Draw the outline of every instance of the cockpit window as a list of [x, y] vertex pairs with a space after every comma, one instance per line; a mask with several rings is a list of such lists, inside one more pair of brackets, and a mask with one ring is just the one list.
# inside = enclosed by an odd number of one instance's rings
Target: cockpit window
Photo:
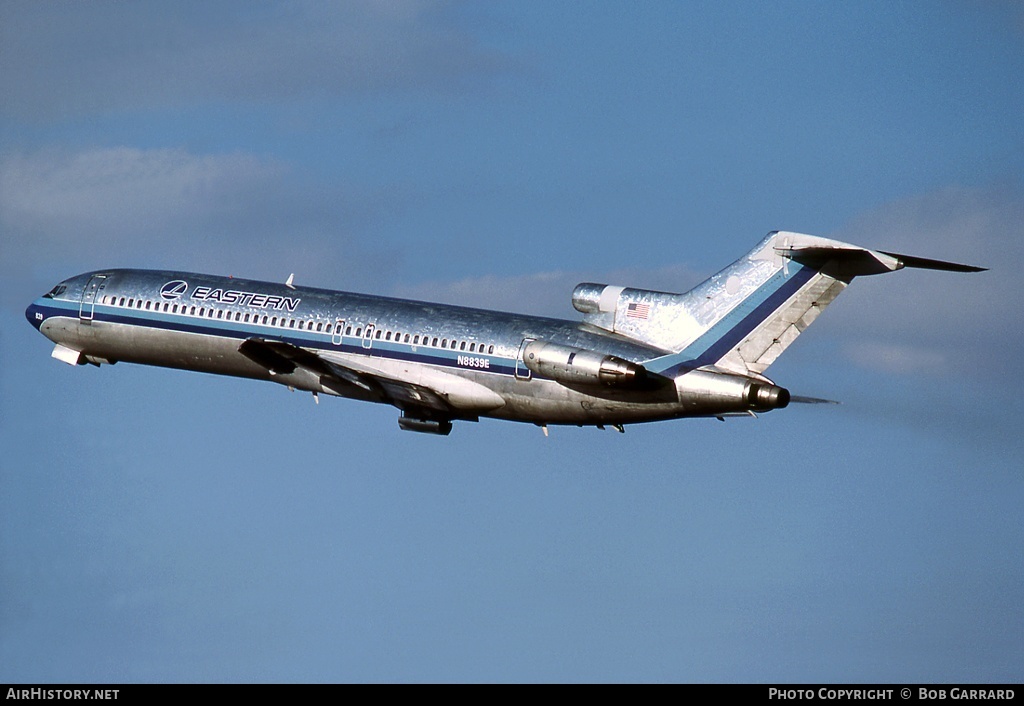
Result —
[[52, 289], [47, 293], [42, 296], [45, 298], [53, 298], [61, 296], [67, 289], [67, 286], [63, 284], [59, 284]]

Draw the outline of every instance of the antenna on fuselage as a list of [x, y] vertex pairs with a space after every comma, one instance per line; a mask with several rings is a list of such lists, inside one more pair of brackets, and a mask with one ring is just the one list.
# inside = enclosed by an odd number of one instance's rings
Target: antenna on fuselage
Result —
[[291, 273], [284, 284], [289, 288], [294, 290], [295, 288], [293, 284], [294, 278], [294, 273]]

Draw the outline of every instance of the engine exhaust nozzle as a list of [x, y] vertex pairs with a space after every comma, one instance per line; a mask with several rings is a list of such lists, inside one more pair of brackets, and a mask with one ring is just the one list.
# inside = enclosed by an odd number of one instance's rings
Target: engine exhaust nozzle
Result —
[[788, 407], [791, 397], [790, 392], [786, 389], [773, 384], [751, 383], [747, 393], [747, 402], [750, 409], [756, 411], [764, 411]]

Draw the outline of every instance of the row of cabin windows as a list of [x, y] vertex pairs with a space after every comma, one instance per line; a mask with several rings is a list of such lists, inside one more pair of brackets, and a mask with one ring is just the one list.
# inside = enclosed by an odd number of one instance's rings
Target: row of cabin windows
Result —
[[[254, 314], [210, 308], [173, 304], [164, 302], [104, 295], [101, 302], [108, 305], [168, 313], [231, 320], [238, 322], [259, 324], [338, 335], [342, 334], [342, 324], [310, 320], [299, 320], [282, 317], [264, 315]], [[396, 332], [377, 328], [372, 336], [377, 340], [393, 341], [417, 346], [421, 345], [475, 353], [494, 354], [494, 345], [433, 336]], [[349, 325], [345, 328], [344, 335], [359, 338], [363, 337], [363, 327]]]

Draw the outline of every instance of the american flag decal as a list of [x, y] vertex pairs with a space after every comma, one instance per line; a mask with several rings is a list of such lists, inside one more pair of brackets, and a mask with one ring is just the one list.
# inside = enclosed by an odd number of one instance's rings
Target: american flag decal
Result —
[[649, 314], [650, 305], [647, 303], [629, 303], [627, 307], [626, 314], [629, 318], [647, 319]]

